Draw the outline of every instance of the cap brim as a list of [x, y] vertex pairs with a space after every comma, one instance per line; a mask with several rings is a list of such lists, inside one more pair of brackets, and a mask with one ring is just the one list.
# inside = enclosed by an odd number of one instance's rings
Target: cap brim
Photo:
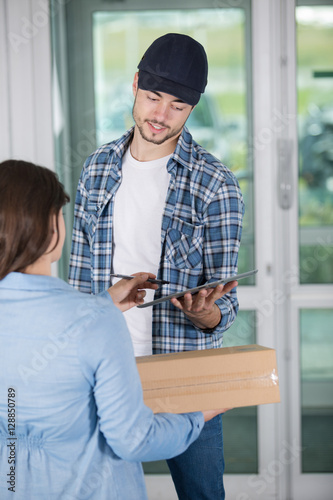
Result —
[[195, 90], [180, 84], [145, 71], [143, 70], [139, 70], [138, 87], [143, 90], [150, 91], [158, 91], [166, 93], [176, 97], [186, 103], [192, 105], [196, 105], [200, 99], [201, 93]]

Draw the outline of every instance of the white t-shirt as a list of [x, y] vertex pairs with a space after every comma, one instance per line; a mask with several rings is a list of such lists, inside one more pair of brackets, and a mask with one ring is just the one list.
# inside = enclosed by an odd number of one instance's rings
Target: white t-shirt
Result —
[[[157, 275], [161, 252], [161, 225], [164, 206], [170, 179], [170, 175], [167, 171], [166, 166], [171, 155], [153, 161], [141, 162], [133, 159], [129, 147], [123, 158], [122, 167], [122, 181], [115, 196], [113, 234], [114, 247], [113, 260], [113, 273], [131, 275], [136, 272], [151, 272]], [[124, 313], [125, 317], [132, 339], [135, 355], [140, 356], [152, 354], [152, 308], [139, 309], [135, 307]], [[153, 299], [154, 290], [147, 290], [146, 301]]]

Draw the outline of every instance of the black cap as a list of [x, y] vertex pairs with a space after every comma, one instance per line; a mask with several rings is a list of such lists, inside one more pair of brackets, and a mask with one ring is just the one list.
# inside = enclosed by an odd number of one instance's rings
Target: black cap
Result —
[[139, 74], [138, 87], [144, 90], [164, 92], [174, 96], [191, 105], [197, 104], [201, 95], [204, 91], [207, 83], [208, 66], [206, 53], [202, 45], [192, 38], [186, 35], [173, 33], [169, 33], [155, 40], [146, 51], [138, 66]]

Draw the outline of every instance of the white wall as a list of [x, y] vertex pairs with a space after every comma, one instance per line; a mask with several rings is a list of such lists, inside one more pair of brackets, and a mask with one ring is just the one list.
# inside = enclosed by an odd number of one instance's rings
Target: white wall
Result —
[[23, 159], [54, 169], [54, 156], [52, 130], [51, 74], [51, 55], [50, 24], [51, 18], [48, 0], [0, 0], [0, 148], [0, 161], [10, 158]]

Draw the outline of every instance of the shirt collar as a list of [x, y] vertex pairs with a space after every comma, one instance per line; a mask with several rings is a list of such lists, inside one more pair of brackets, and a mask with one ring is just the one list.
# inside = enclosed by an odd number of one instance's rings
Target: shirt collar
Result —
[[180, 164], [189, 170], [192, 170], [193, 166], [193, 142], [192, 137], [189, 131], [185, 125], [180, 135], [174, 152], [171, 159]]
[[50, 276], [42, 275], [38, 275], [26, 274], [18, 272], [11, 272], [4, 278], [0, 282], [0, 289], [8, 289], [31, 290], [38, 290], [63, 289], [73, 289], [66, 282], [58, 278]]
[[134, 131], [134, 126], [133, 126], [122, 136], [118, 139], [114, 141], [113, 146], [113, 150], [116, 155], [120, 158], [122, 158], [125, 152], [131, 143]]

